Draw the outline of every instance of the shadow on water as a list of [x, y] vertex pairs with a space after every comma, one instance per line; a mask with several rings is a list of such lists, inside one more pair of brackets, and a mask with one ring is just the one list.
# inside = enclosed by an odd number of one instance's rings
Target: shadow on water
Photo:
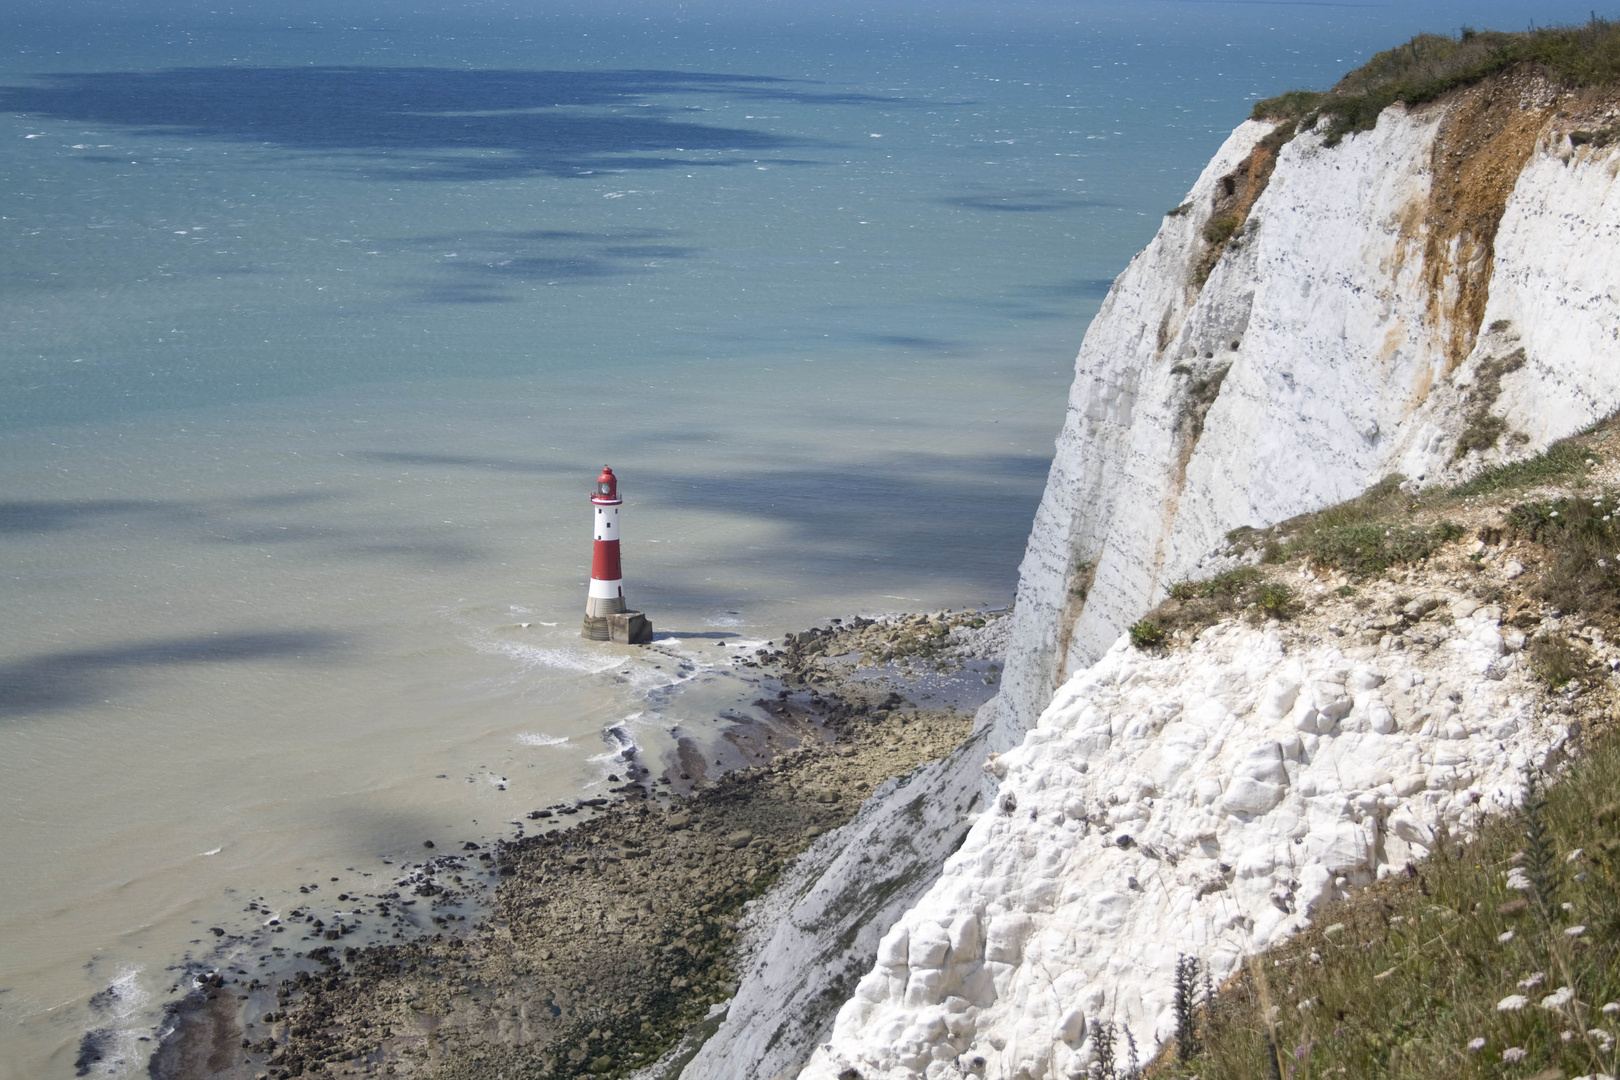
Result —
[[[1016, 454], [994, 454], [971, 458], [917, 453], [892, 455], [871, 466], [840, 465], [674, 473], [647, 464], [635, 465], [635, 500], [650, 512], [695, 510], [772, 524], [770, 535], [751, 540], [746, 557], [750, 563], [779, 567], [795, 579], [854, 581], [876, 574], [900, 589], [955, 582], [977, 588], [1010, 588], [1049, 469], [1050, 458]], [[539, 460], [370, 450], [349, 455], [377, 462], [417, 467], [555, 475], [558, 466]], [[683, 586], [667, 579], [656, 586], [665, 603], [675, 598], [700, 610], [721, 600], [709, 586]], [[666, 440], [655, 434], [636, 444], [635, 459], [647, 463], [665, 457]], [[643, 548], [636, 553], [637, 566], [646, 567], [651, 552]]]
[[[487, 558], [487, 552], [456, 533], [426, 522], [391, 530], [386, 538], [335, 523], [327, 507], [349, 496], [342, 491], [288, 492], [213, 501], [133, 499], [25, 500], [0, 502], [0, 538], [20, 542], [47, 534], [139, 524], [141, 537], [257, 550], [274, 545], [303, 545], [317, 557], [372, 560], [380, 557], [405, 560], [427, 566], [465, 564]], [[254, 514], [273, 515], [263, 520], [251, 520]], [[411, 464], [409, 454], [398, 463]]]
[[1051, 462], [1044, 458], [1013, 454], [989, 455], [966, 460], [921, 454], [901, 454], [869, 466], [762, 469], [749, 473], [649, 475], [638, 480], [638, 488], [659, 505], [685, 510], [696, 509], [769, 521], [779, 529], [762, 553], [766, 559], [805, 566], [880, 564], [903, 581], [941, 580], [1010, 569], [1019, 558]]
[[110, 677], [119, 672], [175, 665], [306, 658], [314, 652], [328, 656], [343, 648], [337, 636], [321, 631], [266, 631], [233, 633], [149, 641], [95, 649], [56, 652], [0, 666], [0, 716], [42, 712], [93, 703], [108, 697]]
[[88, 524], [102, 517], [145, 515], [156, 512], [169, 513], [183, 510], [184, 504], [150, 500], [128, 499], [88, 499], [84, 500], [23, 500], [0, 502], [0, 534], [30, 534], [58, 532]]
[[0, 87], [0, 110], [78, 123], [120, 125], [148, 134], [260, 143], [288, 150], [362, 156], [368, 174], [395, 180], [465, 180], [531, 174], [570, 176], [601, 169], [691, 168], [700, 163], [672, 155], [693, 151], [770, 151], [830, 144], [765, 131], [701, 123], [702, 108], [650, 102], [658, 95], [712, 95], [735, 99], [813, 105], [897, 105], [900, 99], [815, 90], [810, 83], [774, 77], [656, 70], [542, 71], [312, 66], [300, 68], [219, 67], [117, 72], [61, 73], [38, 76], [33, 85]]
[[525, 298], [508, 290], [514, 286], [617, 282], [630, 276], [651, 273], [667, 262], [697, 257], [705, 249], [670, 242], [676, 234], [671, 230], [645, 229], [614, 233], [596, 233], [561, 230], [507, 231], [476, 231], [458, 236], [441, 235], [418, 237], [395, 243], [395, 250], [409, 254], [438, 256], [435, 268], [449, 277], [419, 284], [418, 300], [436, 303], [487, 303], [510, 302]]
[[1055, 212], [1084, 208], [1110, 207], [1115, 204], [1104, 201], [1077, 197], [1060, 191], [1034, 190], [1005, 194], [982, 194], [946, 197], [939, 200], [943, 204], [969, 210], [996, 212], [1029, 213]]

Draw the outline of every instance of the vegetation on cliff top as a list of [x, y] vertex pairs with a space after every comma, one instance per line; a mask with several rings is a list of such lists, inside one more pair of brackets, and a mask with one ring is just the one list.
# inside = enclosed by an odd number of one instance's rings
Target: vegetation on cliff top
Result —
[[1249, 1080], [1254, 1077], [1479, 1078], [1530, 1080], [1615, 1074], [1620, 1065], [1620, 804], [1614, 799], [1613, 776], [1620, 763], [1620, 740], [1609, 732], [1554, 786], [1543, 789], [1537, 776], [1520, 812], [1490, 822], [1472, 843], [1436, 836], [1430, 860], [1317, 913], [1310, 929], [1253, 961], [1211, 1001], [1187, 1002], [1182, 1023], [1189, 1033], [1177, 1061], [1167, 1054], [1148, 1073], [1163, 1078], [1197, 1075], [1210, 1080]]
[[1397, 47], [1377, 54], [1326, 92], [1293, 91], [1260, 101], [1253, 110], [1253, 119], [1302, 121], [1308, 126], [1327, 115], [1326, 144], [1335, 145], [1345, 134], [1372, 129], [1381, 110], [1398, 101], [1412, 106], [1431, 101], [1449, 91], [1522, 66], [1537, 69], [1559, 84], [1576, 87], [1620, 83], [1620, 23], [1595, 17], [1581, 26], [1547, 27], [1516, 33], [1463, 29], [1458, 37], [1424, 33]]

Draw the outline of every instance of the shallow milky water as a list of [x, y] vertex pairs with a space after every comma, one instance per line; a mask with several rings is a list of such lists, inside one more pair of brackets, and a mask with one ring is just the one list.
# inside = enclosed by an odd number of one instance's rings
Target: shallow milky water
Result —
[[[181, 7], [117, 16], [89, 3], [42, 25], [0, 9], [0, 233], [7, 253], [0, 279], [0, 574], [0, 1078], [69, 1075], [87, 1027], [129, 1032], [93, 1073], [135, 1071], [177, 962], [209, 955], [212, 926], [241, 927], [248, 899], [291, 908], [301, 882], [373, 888], [422, 845], [502, 834], [528, 810], [603, 787], [610, 766], [603, 730], [621, 722], [652, 751], [750, 697], [717, 643], [762, 641], [842, 614], [1007, 603], [1059, 423], [1075, 347], [1104, 292], [1256, 95], [1327, 81], [1379, 45], [1463, 21], [1462, 9], [1145, 3], [859, 11], [835, 8], [810, 20], [746, 8], [533, 13], [491, 5], [429, 15], [330, 4], [265, 18]], [[589, 484], [605, 461], [623, 481], [627, 597], [651, 615], [660, 640], [644, 651], [579, 640], [589, 554]], [[1514, 27], [1530, 8], [1468, 6], [1470, 21]]]

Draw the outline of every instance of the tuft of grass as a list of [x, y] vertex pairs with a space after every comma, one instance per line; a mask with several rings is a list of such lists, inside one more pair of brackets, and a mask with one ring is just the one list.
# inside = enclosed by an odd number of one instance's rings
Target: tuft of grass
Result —
[[[1620, 1074], [1620, 1020], [1620, 993], [1620, 805], [1613, 793], [1613, 777], [1620, 773], [1620, 737], [1611, 732], [1594, 740], [1583, 758], [1553, 787], [1532, 775], [1521, 811], [1487, 821], [1471, 843], [1438, 835], [1428, 861], [1316, 911], [1311, 928], [1260, 957], [1222, 988], [1202, 1037], [1202, 1052], [1154, 1071], [1157, 1076], [1199, 1076], [1207, 1080], [1247, 1080], [1272, 1074], [1280, 1056], [1284, 1074], [1293, 1078], [1510, 1080]], [[1566, 1005], [1543, 1005], [1561, 987], [1571, 988]], [[1512, 994], [1528, 999], [1521, 1008], [1498, 1008]]]
[[1536, 638], [1531, 644], [1529, 652], [1531, 672], [1554, 689], [1562, 688], [1585, 671], [1586, 664], [1580, 652], [1564, 637], [1556, 635]]
[[1313, 123], [1319, 115], [1329, 117], [1324, 142], [1335, 146], [1345, 135], [1374, 128], [1379, 113], [1397, 101], [1410, 106], [1432, 101], [1449, 91], [1518, 67], [1535, 68], [1557, 84], [1570, 87], [1606, 85], [1620, 81], [1620, 23], [1594, 17], [1583, 25], [1538, 28], [1518, 33], [1465, 30], [1456, 37], [1423, 33], [1392, 49], [1380, 52], [1325, 93], [1294, 91], [1264, 100], [1255, 107], [1253, 118]]
[[1242, 220], [1237, 215], [1229, 215], [1212, 219], [1206, 223], [1202, 233], [1204, 239], [1212, 245], [1221, 245], [1231, 238], [1242, 224]]
[[1294, 607], [1294, 594], [1288, 587], [1279, 583], [1269, 582], [1261, 586], [1254, 602], [1257, 609], [1265, 616], [1281, 619], [1286, 618], [1291, 614]]
[[1154, 648], [1161, 644], [1165, 634], [1158, 624], [1151, 620], [1145, 619], [1132, 625], [1129, 629], [1129, 633], [1133, 646], [1139, 649], [1149, 649]]

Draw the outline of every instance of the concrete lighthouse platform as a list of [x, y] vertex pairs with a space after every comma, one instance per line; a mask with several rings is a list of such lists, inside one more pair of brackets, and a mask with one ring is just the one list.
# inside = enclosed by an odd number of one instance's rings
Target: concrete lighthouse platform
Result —
[[607, 641], [623, 644], [649, 644], [652, 640], [652, 626], [650, 620], [641, 611], [624, 611], [599, 616], [585, 615], [582, 637], [588, 640]]

